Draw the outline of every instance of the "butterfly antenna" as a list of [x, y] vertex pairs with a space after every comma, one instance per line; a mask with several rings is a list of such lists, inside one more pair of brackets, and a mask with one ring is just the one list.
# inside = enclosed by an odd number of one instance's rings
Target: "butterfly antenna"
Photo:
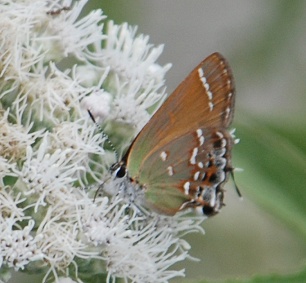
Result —
[[111, 141], [108, 136], [104, 131], [102, 128], [96, 121], [90, 110], [87, 110], [90, 117], [95, 124], [97, 128], [101, 131], [103, 139], [104, 137], [105, 139], [105, 140], [108, 144], [113, 152], [115, 153], [116, 161], [119, 162], [119, 156], [117, 151], [115, 147]]
[[234, 183], [235, 189], [239, 197], [242, 198], [242, 195], [236, 183], [234, 176], [234, 174], [233, 170], [234, 172], [233, 168], [230, 172], [232, 179]]
[[100, 190], [101, 189], [102, 189], [104, 184], [109, 178], [107, 180], [102, 182], [102, 184], [100, 184], [94, 195], [93, 201], [94, 203], [96, 199]]

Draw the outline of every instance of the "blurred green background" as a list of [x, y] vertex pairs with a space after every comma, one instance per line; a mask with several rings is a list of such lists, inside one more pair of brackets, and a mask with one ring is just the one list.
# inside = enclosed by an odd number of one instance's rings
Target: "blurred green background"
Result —
[[251, 1], [239, 0], [166, 0], [136, 0], [132, 1], [120, 0], [89, 1], [85, 9], [102, 8], [107, 16], [118, 24], [125, 22], [139, 26], [138, 32], [150, 35], [150, 44], [165, 44], [165, 49], [159, 60], [159, 64], [174, 63], [166, 78], [167, 91], [169, 95], [179, 83], [200, 61], [213, 52], [219, 51], [228, 59], [234, 74], [237, 88], [235, 126], [237, 137], [241, 138], [241, 142], [235, 146], [233, 154], [233, 165], [244, 170], [235, 174], [236, 181], [243, 195], [243, 202], [239, 199], [230, 180], [226, 186], [227, 192], [225, 198], [226, 206], [219, 215], [204, 222], [205, 235], [192, 235], [187, 238], [192, 245], [191, 256], [202, 258], [200, 262], [186, 261], [178, 267], [186, 267], [187, 279], [177, 280], [172, 282], [211, 282], [229, 280], [225, 282], [306, 282], [306, 112], [306, 1], [264, 0]]
[[[178, 267], [186, 266], [188, 279], [174, 281], [177, 282], [211, 282], [231, 279], [236, 282], [306, 282], [306, 274], [294, 275], [305, 269], [306, 257], [306, 85], [306, 1], [274, 1], [216, 0], [212, 1], [194, 0], [137, 0], [131, 1], [121, 0], [92, 1], [88, 9], [101, 7], [107, 16], [118, 24], [126, 21], [130, 24], [139, 26], [138, 32], [150, 35], [150, 42], [154, 44], [165, 44], [165, 49], [158, 63], [164, 64], [170, 62], [174, 64], [168, 73], [166, 78], [167, 91], [169, 95], [185, 76], [205, 57], [216, 51], [221, 52], [228, 60], [233, 70], [237, 87], [236, 114], [234, 124], [237, 136], [242, 140], [233, 150], [233, 165], [245, 170], [235, 174], [236, 181], [243, 195], [243, 202], [239, 199], [230, 181], [227, 185], [226, 206], [220, 214], [204, 222], [205, 235], [193, 235], [188, 238], [192, 245], [191, 255], [201, 258], [200, 262], [186, 262]], [[250, 279], [254, 276], [263, 278]]]

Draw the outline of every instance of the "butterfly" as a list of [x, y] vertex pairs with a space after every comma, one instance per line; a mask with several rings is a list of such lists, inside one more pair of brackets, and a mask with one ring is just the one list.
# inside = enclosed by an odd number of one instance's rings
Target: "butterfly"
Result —
[[235, 87], [232, 72], [225, 58], [220, 53], [213, 53], [205, 59], [187, 76], [167, 99], [138, 134], [120, 162], [116, 162], [111, 169], [116, 179], [124, 179], [125, 183], [142, 192], [144, 201], [143, 206], [161, 214], [173, 215], [179, 211], [189, 208], [193, 208], [197, 211], [207, 216], [212, 216], [219, 212], [223, 205], [224, 192], [223, 187], [233, 169], [231, 162], [231, 151], [235, 139], [228, 129], [233, 120], [235, 99]]

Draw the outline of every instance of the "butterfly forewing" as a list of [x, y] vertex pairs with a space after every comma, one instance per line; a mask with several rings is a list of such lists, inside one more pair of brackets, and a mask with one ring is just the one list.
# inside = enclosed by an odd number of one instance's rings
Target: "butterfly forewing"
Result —
[[217, 52], [208, 57], [197, 66], [177, 88], [157, 111], [135, 139], [124, 158], [130, 179], [142, 186], [145, 191], [147, 203], [157, 211], [168, 214], [174, 214], [188, 202], [191, 206], [210, 204], [209, 196], [204, 199], [202, 191], [210, 187], [212, 191], [220, 190], [221, 185], [225, 182], [230, 165], [230, 155], [232, 139], [226, 129], [230, 125], [233, 116], [235, 95], [232, 75], [226, 60]]

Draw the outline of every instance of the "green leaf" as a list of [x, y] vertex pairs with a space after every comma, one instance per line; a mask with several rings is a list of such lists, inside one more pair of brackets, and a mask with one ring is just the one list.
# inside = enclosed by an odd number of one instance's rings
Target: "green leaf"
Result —
[[238, 125], [239, 131], [238, 135], [241, 141], [235, 153], [238, 159], [235, 163], [244, 168], [244, 173], [239, 175], [239, 183], [243, 184], [243, 190], [247, 190], [250, 195], [261, 205], [268, 211], [279, 217], [291, 227], [298, 231], [306, 238], [306, 184], [306, 159], [305, 148], [299, 146], [299, 136], [306, 136], [306, 127], [296, 135], [291, 133], [291, 128], [278, 128], [263, 121], [252, 119], [245, 114], [244, 122]]

